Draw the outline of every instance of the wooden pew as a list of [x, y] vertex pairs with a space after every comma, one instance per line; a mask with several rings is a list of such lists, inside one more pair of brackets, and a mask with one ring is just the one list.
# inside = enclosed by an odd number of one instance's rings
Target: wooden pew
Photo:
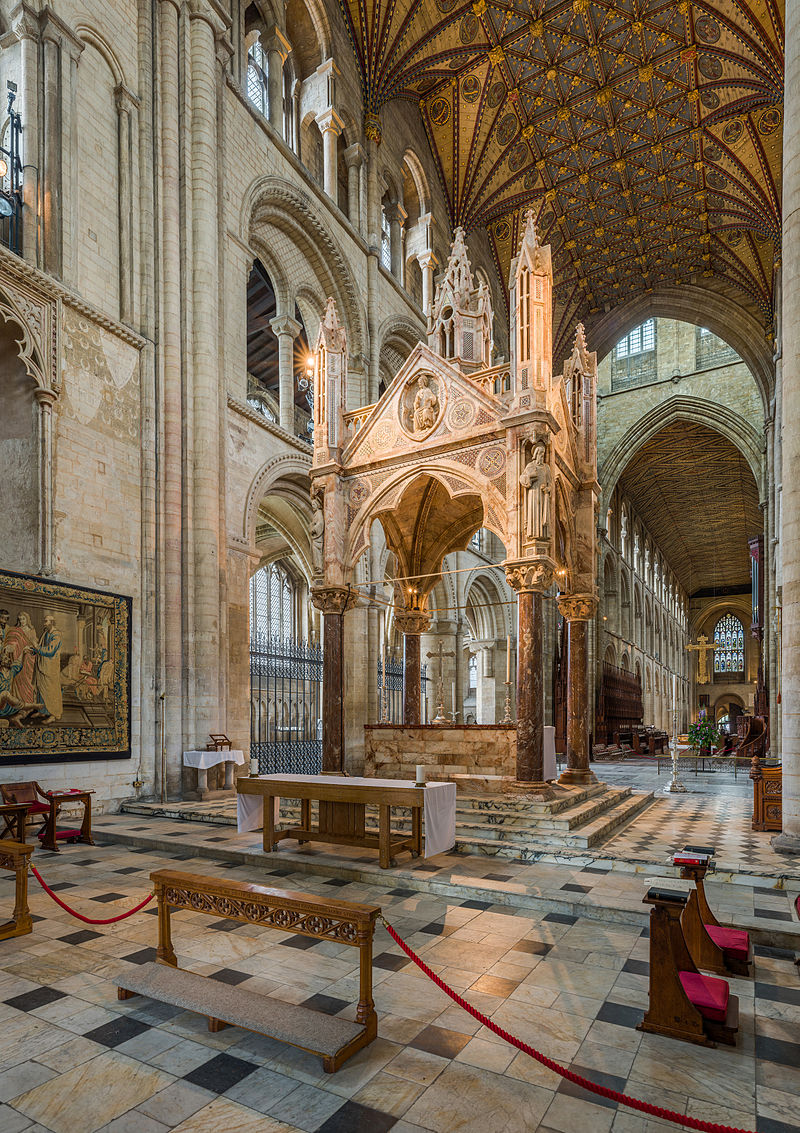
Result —
[[730, 992], [726, 981], [699, 972], [688, 950], [681, 926], [681, 918], [687, 899], [685, 892], [651, 887], [643, 901], [650, 906], [650, 954], [649, 1007], [637, 1029], [703, 1045], [715, 1046], [717, 1042], [735, 1046], [738, 1027], [738, 998]]
[[681, 915], [681, 926], [688, 950], [697, 968], [723, 975], [748, 977], [752, 974], [753, 952], [749, 934], [745, 931], [725, 927], [720, 924], [709, 907], [704, 890], [704, 879], [709, 868], [713, 866], [713, 847], [701, 846], [685, 846], [681, 852], [673, 856], [673, 863], [681, 868], [680, 878], [694, 881], [696, 887], [689, 892], [687, 902]]
[[[215, 1031], [234, 1024], [319, 1055], [326, 1073], [336, 1072], [346, 1060], [377, 1037], [377, 1018], [372, 997], [372, 945], [375, 923], [381, 907], [334, 900], [232, 880], [167, 870], [151, 872], [158, 903], [158, 932], [157, 963], [144, 963], [123, 977], [118, 989], [119, 1000], [140, 994], [207, 1015], [209, 1031]], [[222, 917], [355, 947], [360, 951], [360, 997], [354, 1022], [223, 983], [177, 967], [177, 958], [172, 944], [170, 913], [175, 909]]]
[[16, 880], [14, 909], [11, 920], [0, 925], [0, 940], [27, 934], [32, 931], [32, 920], [27, 901], [27, 880], [29, 860], [34, 851], [34, 845], [10, 841], [0, 841], [0, 868], [14, 871]]

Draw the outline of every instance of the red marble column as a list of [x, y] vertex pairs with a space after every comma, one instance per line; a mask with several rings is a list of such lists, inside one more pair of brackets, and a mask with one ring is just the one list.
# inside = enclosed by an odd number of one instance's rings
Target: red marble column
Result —
[[598, 782], [589, 764], [589, 693], [588, 670], [588, 621], [596, 610], [596, 601], [590, 597], [565, 597], [559, 599], [559, 609], [566, 621], [567, 643], [566, 751], [567, 765], [558, 782], [566, 786], [578, 786]]
[[542, 593], [525, 589], [518, 594], [518, 662], [517, 685], [517, 766], [516, 777], [518, 782], [531, 785], [532, 789], [549, 789], [543, 778], [543, 723], [542, 646]]
[[420, 636], [416, 634], [404, 633], [404, 672], [403, 695], [403, 721], [405, 725], [419, 725], [421, 721], [421, 679]]
[[343, 613], [324, 612], [323, 677], [322, 702], [322, 774], [341, 774], [344, 769], [344, 674], [343, 651]]

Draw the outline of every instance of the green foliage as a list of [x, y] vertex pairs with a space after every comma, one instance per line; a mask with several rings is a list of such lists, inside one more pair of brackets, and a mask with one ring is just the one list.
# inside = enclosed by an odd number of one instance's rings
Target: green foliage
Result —
[[693, 748], [709, 748], [713, 747], [718, 743], [719, 737], [719, 732], [714, 721], [709, 718], [703, 718], [691, 724], [688, 730], [688, 739]]

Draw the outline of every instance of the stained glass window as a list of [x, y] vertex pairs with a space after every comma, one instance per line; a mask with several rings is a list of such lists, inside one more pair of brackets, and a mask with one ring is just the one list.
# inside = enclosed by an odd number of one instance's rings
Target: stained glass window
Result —
[[247, 79], [247, 92], [249, 100], [265, 117], [268, 112], [268, 96], [267, 63], [264, 51], [259, 42], [255, 42], [250, 49], [248, 56]]
[[744, 669], [744, 630], [741, 621], [732, 614], [727, 614], [718, 621], [714, 631], [714, 642], [718, 647], [714, 655], [714, 673], [742, 673]]

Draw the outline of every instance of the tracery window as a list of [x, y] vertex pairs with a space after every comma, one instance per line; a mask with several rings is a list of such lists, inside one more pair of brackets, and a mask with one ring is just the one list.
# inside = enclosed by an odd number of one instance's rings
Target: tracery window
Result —
[[655, 319], [650, 319], [634, 329], [616, 345], [616, 358], [626, 358], [641, 354], [655, 349]]
[[612, 390], [623, 389], [652, 382], [656, 377], [656, 324], [654, 319], [650, 319], [634, 329], [624, 338], [618, 342], [613, 352], [611, 370]]
[[268, 116], [268, 67], [266, 55], [260, 43], [256, 41], [248, 51], [248, 63], [246, 81], [248, 98], [261, 114]]
[[381, 261], [382, 265], [387, 271], [392, 272], [391, 228], [391, 225], [386, 213], [386, 209], [384, 206], [381, 211]]
[[471, 654], [468, 663], [468, 687], [470, 695], [475, 695], [477, 688], [478, 664], [476, 654]]
[[282, 563], [276, 561], [260, 569], [251, 577], [250, 592], [250, 619], [251, 635], [262, 634], [266, 636], [285, 640], [296, 636], [296, 612], [298, 608], [298, 589], [294, 578]]
[[744, 630], [741, 621], [732, 614], [726, 614], [717, 622], [714, 632], [714, 642], [718, 647], [714, 654], [714, 673], [740, 673], [744, 671]]

